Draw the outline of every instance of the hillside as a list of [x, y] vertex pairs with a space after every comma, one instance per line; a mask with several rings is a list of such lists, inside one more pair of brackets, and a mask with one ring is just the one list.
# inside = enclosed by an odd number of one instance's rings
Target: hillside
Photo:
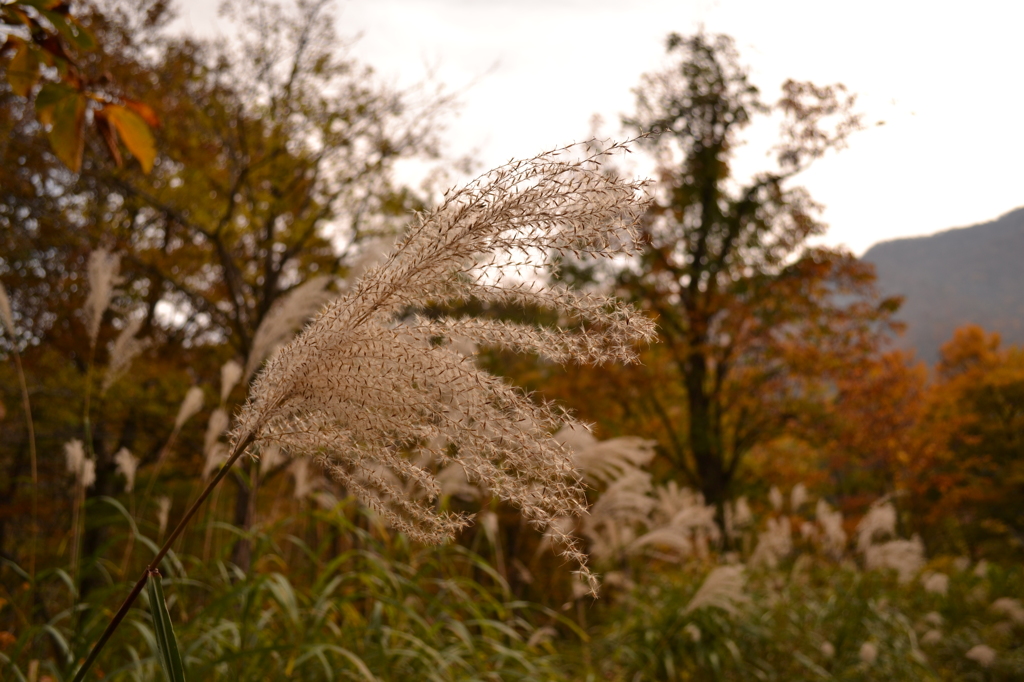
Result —
[[924, 237], [901, 239], [879, 243], [869, 249], [862, 258], [876, 265], [881, 290], [888, 295], [899, 294], [906, 297], [899, 318], [908, 325], [902, 344], [916, 349], [918, 357], [930, 363], [937, 361], [940, 346], [951, 337], [955, 328], [970, 322], [1001, 334], [1004, 344], [1024, 344], [1024, 208], [1018, 208], [993, 221], [968, 227], [952, 229]]

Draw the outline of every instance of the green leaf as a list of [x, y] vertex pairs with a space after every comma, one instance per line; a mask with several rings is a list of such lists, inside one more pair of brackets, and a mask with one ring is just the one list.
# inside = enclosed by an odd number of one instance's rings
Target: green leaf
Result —
[[154, 625], [154, 631], [157, 647], [157, 654], [167, 682], [185, 682], [183, 667], [163, 593], [160, 574], [155, 571], [150, 574], [147, 587]]
[[73, 96], [79, 92], [76, 89], [66, 84], [53, 82], [44, 84], [36, 98], [36, 109], [41, 121], [46, 125], [52, 125], [52, 118], [47, 120], [43, 120], [43, 112], [48, 109], [52, 115], [52, 108], [63, 99]]
[[156, 153], [156, 147], [152, 132], [150, 128], [142, 117], [128, 108], [118, 105], [108, 105], [103, 108], [104, 114], [112, 126], [116, 129], [125, 145], [140, 163], [145, 173], [149, 173], [152, 168]]
[[8, 67], [8, 80], [14, 93], [21, 97], [26, 97], [39, 79], [40, 74], [38, 56], [35, 49], [29, 44], [23, 41], [18, 41], [20, 44]]
[[96, 42], [92, 34], [88, 31], [71, 15], [43, 10], [39, 12], [50, 21], [58, 32], [71, 44], [82, 50], [93, 50], [96, 46]]
[[84, 124], [87, 99], [84, 94], [72, 87], [56, 83], [47, 83], [40, 91], [36, 99], [37, 116], [44, 126], [49, 126], [48, 137], [57, 157], [76, 173], [81, 165], [82, 154], [84, 147]]

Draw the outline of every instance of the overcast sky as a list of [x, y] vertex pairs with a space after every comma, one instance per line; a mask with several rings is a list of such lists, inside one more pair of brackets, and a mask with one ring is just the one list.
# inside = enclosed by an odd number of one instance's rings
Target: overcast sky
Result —
[[[421, 82], [428, 72], [454, 90], [464, 90], [459, 116], [451, 120], [445, 137], [451, 155], [473, 153], [482, 168], [588, 137], [594, 113], [605, 119], [605, 134], [622, 137], [618, 118], [633, 109], [633, 93], [642, 73], [664, 66], [664, 39], [669, 32], [690, 33], [702, 24], [707, 31], [730, 33], [766, 100], [774, 100], [785, 78], [843, 84], [857, 94], [866, 123], [886, 122], [855, 135], [847, 149], [820, 161], [799, 180], [825, 208], [823, 218], [830, 226], [826, 243], [843, 244], [860, 254], [875, 242], [991, 220], [1024, 204], [1024, 4], [999, 0], [957, 3], [860, 0], [857, 4], [811, 0], [336, 0], [341, 34], [361, 36], [352, 53], [399, 86]], [[182, 24], [206, 32], [213, 21], [212, 2], [188, 1], [182, 13]], [[749, 173], [770, 162], [756, 141], [742, 149], [736, 170]]]

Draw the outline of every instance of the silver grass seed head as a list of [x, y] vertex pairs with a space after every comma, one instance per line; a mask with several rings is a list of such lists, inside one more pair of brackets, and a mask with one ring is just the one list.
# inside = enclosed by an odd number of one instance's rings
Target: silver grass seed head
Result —
[[[518, 507], [529, 520], [549, 531], [552, 518], [583, 514], [587, 502], [569, 451], [549, 436], [569, 419], [554, 406], [536, 403], [508, 384], [477, 369], [471, 360], [452, 349], [453, 340], [535, 352], [559, 362], [634, 361], [634, 345], [654, 339], [654, 323], [629, 306], [609, 298], [524, 281], [516, 275], [539, 268], [522, 254], [588, 254], [605, 257], [634, 252], [638, 245], [636, 225], [646, 205], [642, 183], [622, 181], [601, 171], [600, 162], [606, 151], [576, 162], [565, 158], [576, 146], [507, 164], [448, 194], [438, 209], [423, 215], [383, 262], [369, 269], [345, 295], [333, 301], [294, 339], [270, 359], [256, 379], [235, 431], [236, 442], [254, 440], [261, 448], [275, 443], [295, 455], [315, 455], [331, 476], [397, 528], [422, 541], [440, 542], [468, 523], [464, 517], [435, 511], [433, 497], [439, 488], [431, 472], [411, 461], [406, 453], [422, 444], [442, 439], [441, 464], [458, 460], [470, 481]], [[484, 320], [422, 319], [395, 326], [409, 310], [471, 298], [493, 303], [546, 306], [580, 323], [578, 332]], [[566, 556], [579, 564], [589, 585], [595, 582], [585, 568], [585, 557], [572, 536], [553, 528]], [[390, 478], [377, 473], [380, 466], [428, 491], [426, 498], [410, 496]]]
[[199, 412], [202, 408], [204, 400], [204, 395], [202, 389], [198, 386], [193, 386], [188, 389], [179, 409], [174, 426], [175, 430], [180, 430], [186, 421]]
[[125, 492], [130, 493], [133, 489], [138, 465], [138, 461], [127, 448], [123, 447], [115, 453], [114, 458], [117, 472], [126, 478]]
[[878, 646], [874, 643], [869, 641], [862, 644], [859, 650], [858, 655], [863, 664], [867, 666], [873, 665], [877, 660], [879, 653]]
[[89, 291], [85, 306], [88, 333], [91, 345], [95, 346], [102, 318], [111, 301], [114, 291], [114, 287], [121, 282], [119, 275], [120, 257], [116, 254], [112, 254], [105, 249], [101, 248], [90, 253], [87, 266]]
[[1024, 606], [1019, 599], [1004, 597], [995, 600], [990, 606], [990, 610], [995, 613], [1005, 615], [1012, 621], [1017, 624], [1024, 624]]
[[211, 414], [209, 419], [206, 433], [204, 439], [204, 454], [208, 454], [223, 434], [228, 430], [230, 418], [226, 410], [222, 408], [217, 408]]
[[159, 535], [163, 535], [167, 527], [169, 519], [169, 515], [172, 505], [172, 499], [168, 496], [161, 496], [157, 501], [158, 505], [157, 514]]
[[264, 476], [277, 467], [287, 461], [287, 456], [278, 445], [268, 445], [260, 450], [259, 456], [260, 468], [260, 475]]
[[967, 659], [974, 661], [983, 667], [988, 668], [994, 663], [997, 657], [997, 652], [992, 648], [984, 644], [978, 644], [973, 647], [964, 654]]
[[[247, 379], [281, 346], [291, 339], [297, 330], [319, 311], [323, 305], [333, 297], [328, 288], [332, 282], [331, 278], [324, 276], [316, 276], [299, 285], [276, 301], [261, 322], [254, 336], [246, 365], [239, 378], [243, 377]], [[223, 391], [223, 401], [231, 390]], [[222, 372], [222, 386], [228, 385], [223, 379]]]
[[226, 403], [229, 396], [232, 391], [242, 377], [244, 370], [242, 366], [234, 360], [228, 360], [221, 368], [221, 404]]
[[709, 573], [700, 587], [690, 600], [682, 613], [687, 614], [705, 608], [719, 608], [734, 616], [739, 615], [741, 608], [750, 603], [750, 599], [745, 593], [745, 584], [744, 567], [740, 565], [717, 566]]
[[150, 346], [151, 339], [141, 339], [135, 338], [144, 323], [144, 318], [138, 317], [129, 320], [117, 337], [109, 346], [110, 361], [105, 372], [101, 388], [101, 394], [105, 394], [113, 384], [119, 380], [128, 370], [135, 359]]
[[67, 472], [74, 475], [77, 480], [81, 478], [81, 474], [86, 456], [82, 440], [74, 439], [65, 443], [64, 447], [66, 467]]
[[9, 337], [13, 340], [15, 336], [14, 322], [12, 309], [9, 297], [4, 286], [0, 282], [0, 320]]
[[807, 489], [804, 483], [800, 482], [793, 486], [790, 495], [790, 508], [791, 512], [796, 513], [804, 503], [808, 501], [809, 497]]
[[95, 482], [96, 478], [95, 461], [87, 457], [83, 443], [78, 438], [67, 442], [64, 447], [67, 472], [74, 475], [76, 484], [84, 488], [90, 488]]

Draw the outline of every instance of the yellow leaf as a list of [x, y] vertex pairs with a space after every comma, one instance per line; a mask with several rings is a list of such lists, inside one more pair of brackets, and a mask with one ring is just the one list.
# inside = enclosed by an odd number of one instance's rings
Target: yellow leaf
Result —
[[53, 108], [52, 128], [49, 132], [50, 143], [59, 159], [65, 163], [72, 171], [76, 172], [80, 169], [84, 144], [84, 122], [87, 99], [82, 93], [76, 93], [61, 100]]
[[19, 40], [20, 44], [16, 53], [9, 63], [8, 72], [8, 80], [14, 93], [21, 97], [26, 97], [39, 79], [39, 61], [35, 49], [25, 42]]
[[145, 173], [149, 173], [152, 168], [156, 153], [155, 142], [150, 128], [142, 117], [127, 108], [117, 105], [109, 105], [103, 108], [107, 119], [116, 129], [125, 145], [132, 154], [140, 163]]
[[83, 93], [69, 86], [56, 83], [46, 83], [36, 97], [36, 107], [39, 121], [49, 128], [48, 135], [52, 148], [59, 159], [76, 173], [80, 168], [84, 143], [84, 124], [87, 99]]

